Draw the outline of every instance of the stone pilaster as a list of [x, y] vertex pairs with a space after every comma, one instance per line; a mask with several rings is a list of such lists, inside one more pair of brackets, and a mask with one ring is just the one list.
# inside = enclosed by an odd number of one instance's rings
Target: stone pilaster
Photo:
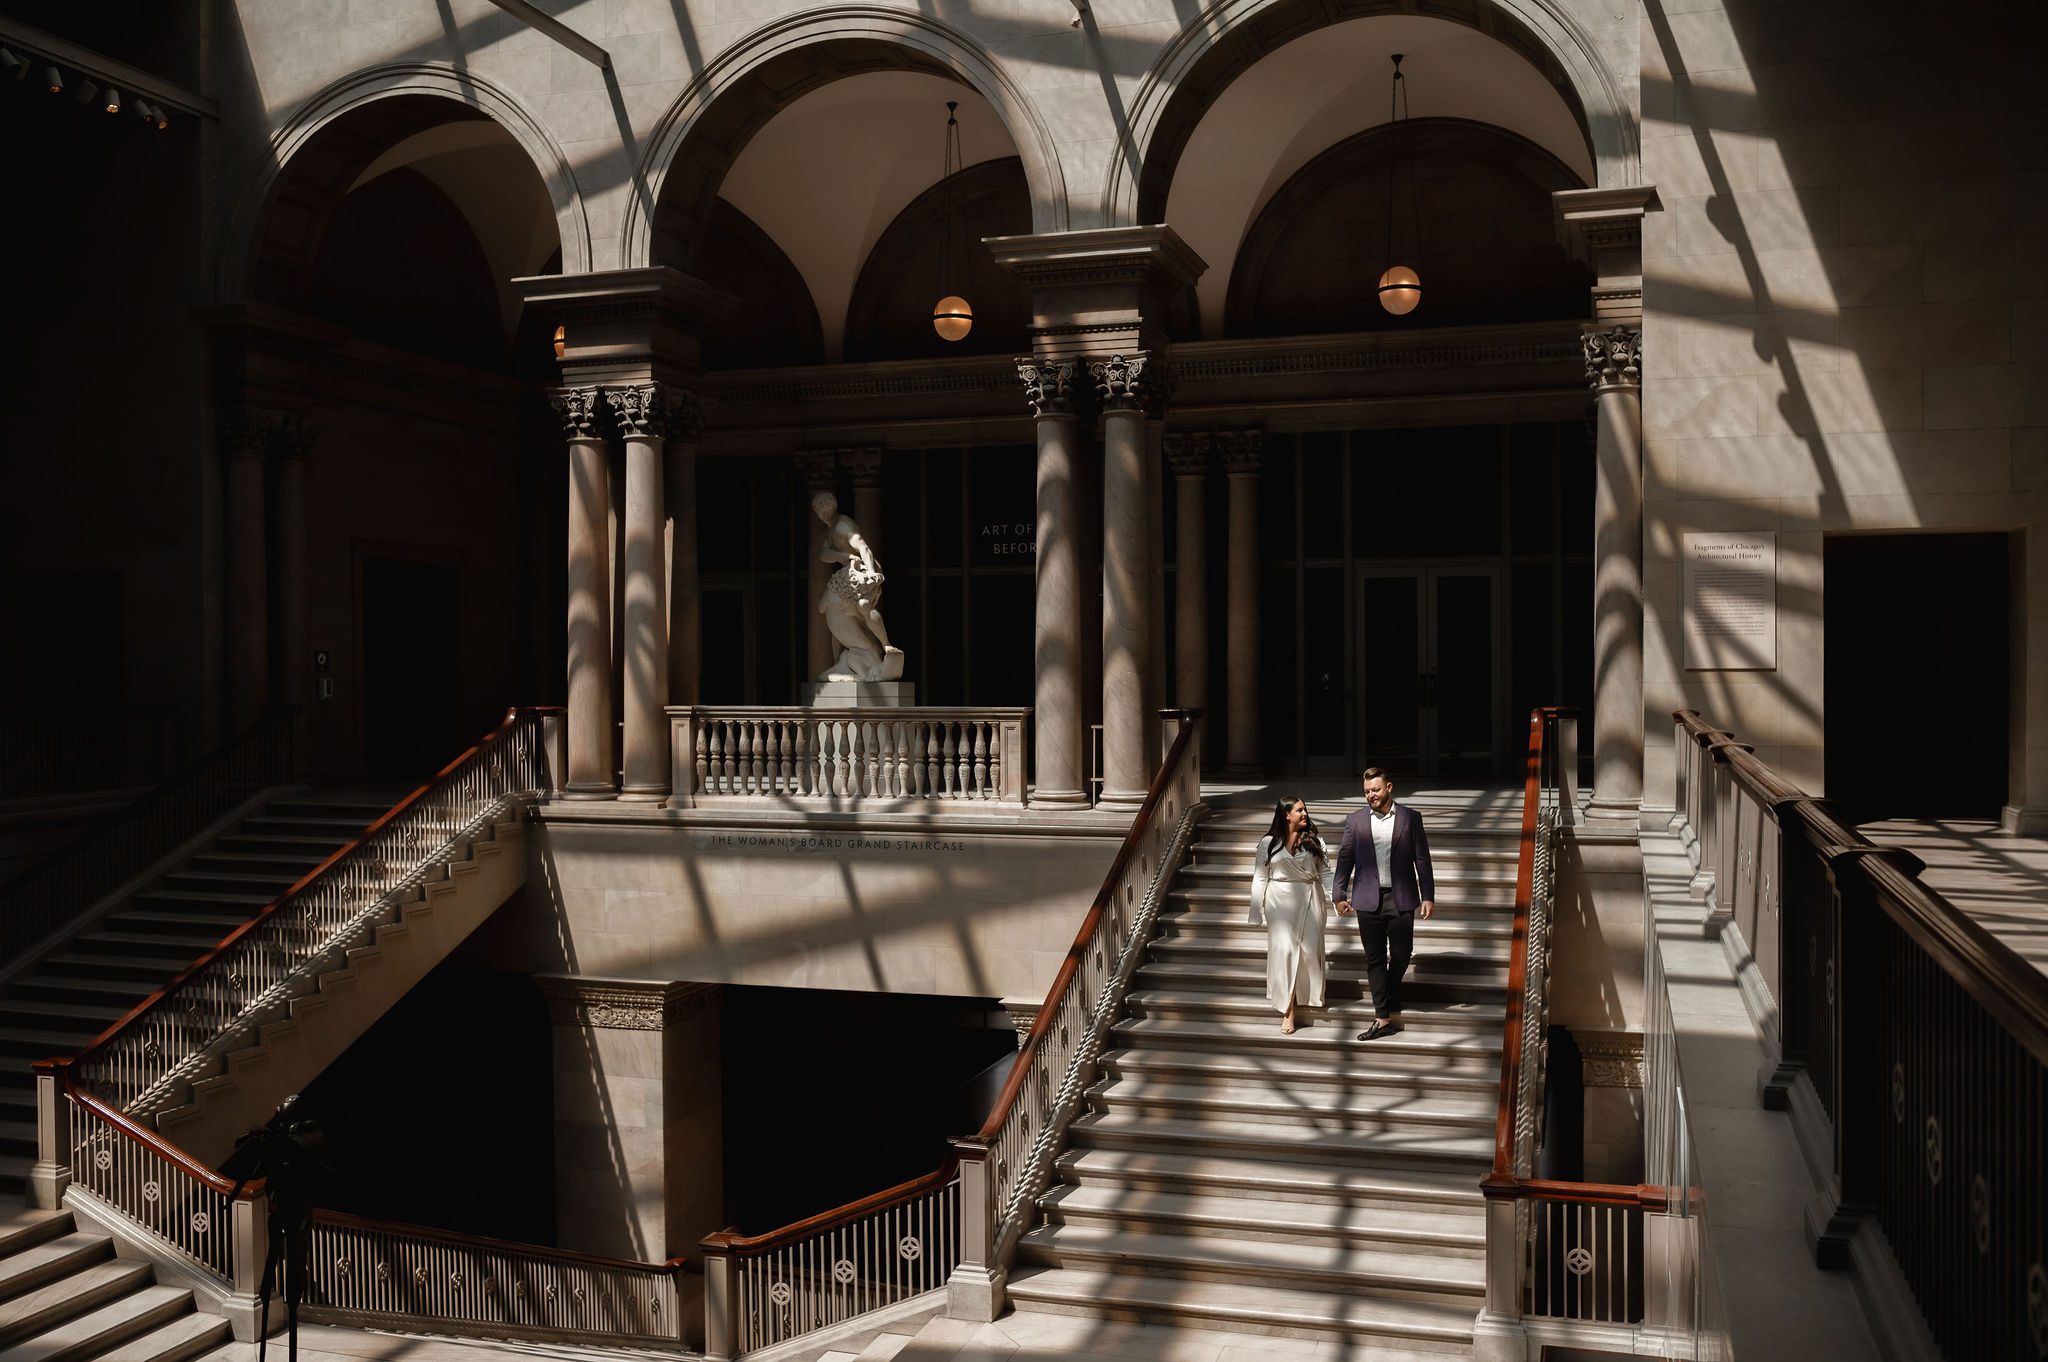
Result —
[[1641, 333], [1634, 327], [1589, 331], [1583, 341], [1587, 376], [1595, 394], [1594, 614], [1595, 684], [1593, 723], [1594, 776], [1588, 818], [1632, 823], [1639, 817], [1644, 788], [1643, 643], [1643, 503], [1641, 411]]
[[1176, 646], [1174, 704], [1181, 708], [1206, 709], [1208, 704], [1208, 647], [1206, 509], [1206, 481], [1211, 460], [1212, 439], [1207, 433], [1175, 434], [1165, 436], [1164, 451], [1176, 488], [1175, 623]]
[[809, 510], [808, 502], [820, 492], [836, 491], [836, 460], [832, 453], [795, 455], [795, 464], [802, 478], [805, 522], [808, 527], [808, 590], [806, 605], [808, 611], [807, 678], [818, 678], [836, 657], [835, 645], [825, 620], [816, 608], [833, 569], [821, 557], [828, 530]]
[[670, 790], [670, 757], [667, 715], [669, 641], [667, 637], [664, 457], [668, 419], [675, 395], [662, 383], [644, 383], [605, 388], [604, 396], [626, 445], [622, 566], [624, 637], [618, 650], [623, 670], [623, 739], [621, 800], [658, 803]]
[[569, 799], [608, 799], [616, 794], [613, 739], [609, 526], [610, 489], [608, 456], [600, 430], [601, 402], [598, 387], [556, 389], [549, 399], [562, 420], [569, 451], [568, 546], [567, 579], [568, 781], [562, 794]]
[[1018, 374], [1037, 427], [1033, 734], [1035, 763], [1034, 806], [1073, 807], [1089, 803], [1084, 778], [1080, 619], [1082, 600], [1078, 546], [1073, 533], [1079, 496], [1075, 473], [1079, 419], [1075, 409], [1078, 364], [1071, 360], [1018, 359]]
[[1219, 433], [1216, 440], [1228, 480], [1229, 507], [1227, 565], [1226, 765], [1233, 772], [1252, 772], [1260, 769], [1259, 743], [1258, 483], [1262, 450], [1262, 433], [1256, 430]]
[[554, 976], [536, 978], [554, 1024], [558, 1235], [563, 1248], [651, 1262], [692, 1251], [702, 1235], [723, 1226], [720, 1043], [720, 984]]
[[224, 462], [224, 516], [227, 541], [225, 555], [227, 723], [230, 733], [243, 731], [255, 723], [270, 698], [270, 626], [266, 463], [271, 444], [284, 419], [275, 411], [238, 404], [223, 411], [218, 441]]
[[701, 591], [699, 579], [695, 466], [703, 413], [696, 395], [677, 388], [669, 414], [664, 487], [669, 509], [668, 572], [669, 704], [692, 705], [699, 703], [701, 684]]
[[1154, 359], [1146, 351], [1089, 361], [1088, 368], [1103, 415], [1103, 716], [1101, 805], [1134, 809], [1142, 804], [1150, 782], [1154, 754], [1146, 740], [1146, 708], [1150, 631], [1150, 573], [1146, 418]]

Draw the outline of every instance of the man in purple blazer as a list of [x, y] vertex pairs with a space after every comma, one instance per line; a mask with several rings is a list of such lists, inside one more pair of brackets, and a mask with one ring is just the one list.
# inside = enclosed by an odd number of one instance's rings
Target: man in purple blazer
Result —
[[1356, 906], [1375, 1015], [1374, 1024], [1356, 1038], [1368, 1041], [1401, 1029], [1400, 987], [1412, 956], [1415, 919], [1432, 916], [1435, 878], [1420, 812], [1394, 802], [1392, 783], [1384, 771], [1374, 766], [1364, 771], [1364, 793], [1369, 807], [1354, 812], [1345, 822], [1335, 868], [1333, 896], [1338, 914], [1350, 915]]

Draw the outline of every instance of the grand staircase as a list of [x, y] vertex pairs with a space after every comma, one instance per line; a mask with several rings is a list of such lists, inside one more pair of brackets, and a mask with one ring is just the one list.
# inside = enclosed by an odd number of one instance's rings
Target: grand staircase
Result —
[[70, 1212], [29, 1210], [0, 1218], [0, 1356], [11, 1362], [181, 1362], [229, 1341], [228, 1321], [196, 1310], [191, 1289], [161, 1284], [149, 1263], [116, 1257], [110, 1236], [79, 1231]]
[[88, 922], [59, 950], [0, 986], [0, 1195], [21, 1193], [36, 1152], [31, 1064], [38, 1059], [74, 1053], [364, 829], [394, 801], [373, 792], [300, 793], [274, 797], [200, 853], [97, 921]]
[[[1245, 924], [1253, 852], [1271, 809], [1221, 809], [1201, 825], [1100, 1066], [1101, 1073], [1041, 1203], [1045, 1222], [1023, 1238], [1007, 1295], [1022, 1309], [1342, 1339], [1384, 1360], [1467, 1352], [1484, 1291], [1484, 1223], [1479, 1181], [1491, 1165], [1519, 828], [1519, 792], [1406, 798], [1424, 813], [1437, 876], [1437, 917], [1416, 927], [1416, 954], [1405, 988], [1405, 1032], [1366, 1044], [1353, 1039], [1371, 1020], [1360, 944], [1354, 920], [1330, 917], [1328, 1007], [1303, 1011], [1291, 1036], [1264, 1000], [1265, 928]], [[1313, 806], [1335, 856], [1337, 832], [1355, 803]]]

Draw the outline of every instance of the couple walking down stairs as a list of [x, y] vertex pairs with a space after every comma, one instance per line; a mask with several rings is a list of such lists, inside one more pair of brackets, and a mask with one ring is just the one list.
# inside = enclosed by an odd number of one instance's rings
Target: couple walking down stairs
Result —
[[[1288, 1036], [1264, 996], [1266, 929], [1245, 924], [1254, 847], [1271, 818], [1271, 806], [1218, 808], [1200, 825], [1104, 1053], [1084, 1112], [1074, 1119], [1036, 1228], [1022, 1239], [1006, 1292], [1018, 1309], [1148, 1320], [1191, 1327], [1341, 1338], [1375, 1359], [1467, 1353], [1484, 1294], [1484, 1212], [1479, 1183], [1492, 1164], [1519, 831], [1519, 791], [1396, 794], [1423, 813], [1436, 867], [1437, 915], [1417, 925], [1402, 1032], [1367, 1043], [1354, 1039], [1372, 1021], [1356, 919], [1327, 919], [1328, 1006], [1300, 1011], [1300, 1030]], [[1354, 800], [1311, 802], [1330, 852]]]

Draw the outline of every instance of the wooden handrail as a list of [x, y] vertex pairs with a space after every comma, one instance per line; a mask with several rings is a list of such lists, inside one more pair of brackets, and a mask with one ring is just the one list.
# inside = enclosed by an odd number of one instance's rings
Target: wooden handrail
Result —
[[[1035, 1026], [1012, 1062], [1011, 1072], [978, 1133], [951, 1142], [953, 1152], [931, 1173], [783, 1227], [748, 1237], [731, 1229], [708, 1236], [701, 1242], [707, 1252], [725, 1251], [750, 1256], [765, 1253], [925, 1196], [947, 1185], [956, 1174], [962, 1157], [975, 1157], [1000, 1130], [1020, 1092], [1023, 1079], [1043, 1033]], [[1152, 780], [1144, 800], [1054, 980], [1039, 1016], [1051, 1016], [1085, 959], [1089, 942], [1120, 883], [1192, 739], [1201, 710], [1161, 710], [1162, 717], [1177, 717], [1182, 724], [1171, 748]]]
[[1671, 717], [1704, 745], [1734, 748], [1727, 761], [1739, 783], [1775, 813], [1794, 808], [1798, 833], [1832, 865], [1851, 860], [1872, 890], [1873, 899], [1967, 994], [2009, 1030], [2016, 1040], [2038, 1059], [2048, 1064], [2048, 976], [1919, 877], [1919, 861], [1900, 849], [1884, 847], [1843, 822], [1830, 805], [1790, 784], [1725, 734], [1706, 725], [1695, 710], [1675, 710]]
[[1515, 1124], [1520, 1094], [1525, 1004], [1528, 974], [1530, 916], [1534, 893], [1535, 844], [1541, 807], [1543, 750], [1548, 710], [1539, 708], [1531, 712], [1525, 762], [1524, 791], [1512, 931], [1512, 940], [1503, 1038], [1504, 1042], [1495, 1127], [1494, 1167], [1483, 1185], [1490, 1195], [1518, 1183], [1514, 1163]]
[[362, 848], [378, 832], [405, 813], [466, 762], [499, 740], [525, 715], [539, 711], [515, 707], [509, 710], [500, 725], [437, 772], [435, 776], [405, 796], [356, 836], [326, 858], [230, 932], [205, 953], [107, 1027], [73, 1057], [76, 1062], [84, 1062], [134, 1024], [154, 1011], [188, 981], [282, 908], [284, 904], [328, 873], [333, 867]]
[[547, 1246], [510, 1241], [408, 1223], [388, 1221], [317, 1207], [313, 1212], [314, 1223], [372, 1232], [385, 1233], [469, 1248], [497, 1250], [529, 1257], [614, 1270], [643, 1272], [652, 1275], [683, 1275], [687, 1266], [685, 1258], [675, 1257], [659, 1263], [617, 1259]]
[[[71, 1058], [34, 1060], [32, 1067], [35, 1072], [52, 1075], [64, 1096], [77, 1105], [86, 1109], [127, 1138], [207, 1187], [224, 1195], [234, 1195], [238, 1183], [208, 1168], [178, 1146], [134, 1120], [114, 1106], [77, 1084], [70, 1073]], [[264, 1193], [267, 1180], [257, 1179], [241, 1185], [241, 1199], [252, 1199]]]
[[[1166, 758], [1155, 774], [1143, 802], [1053, 982], [1037, 1017], [1048, 1018], [1057, 1015], [1057, 1006], [1079, 972], [1100, 919], [1113, 903], [1115, 892], [1138, 849], [1195, 732], [1200, 711], [1186, 709], [1161, 712], [1178, 717], [1182, 725]], [[1015, 1103], [1034, 1054], [1042, 1043], [1044, 1032], [1035, 1024], [1019, 1051], [1004, 1086], [981, 1128], [972, 1139], [985, 1141], [996, 1137]]]
[[1641, 1209], [1654, 1213], [1665, 1212], [1673, 1202], [1672, 1189], [1657, 1184], [1604, 1184], [1541, 1179], [1511, 1179], [1505, 1183], [1488, 1183], [1484, 1195], [1493, 1200], [1542, 1200], [1570, 1204], [1599, 1205]]

